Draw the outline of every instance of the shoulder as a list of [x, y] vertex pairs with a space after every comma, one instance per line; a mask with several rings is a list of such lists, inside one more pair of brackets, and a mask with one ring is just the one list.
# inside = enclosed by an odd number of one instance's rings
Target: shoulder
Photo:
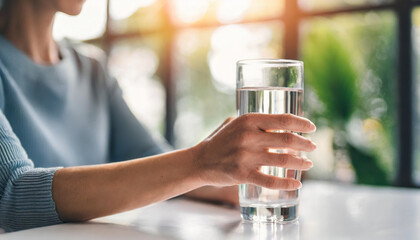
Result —
[[89, 70], [104, 71], [105, 73], [106, 65], [106, 55], [104, 51], [98, 47], [94, 45], [76, 41], [67, 39], [63, 39], [58, 43], [60, 47], [66, 54], [70, 54], [74, 59], [78, 65], [78, 67], [82, 69], [85, 68], [89, 68]]
[[120, 91], [118, 83], [114, 77], [108, 72], [107, 67], [107, 59], [106, 55], [104, 51], [98, 47], [93, 45], [65, 39], [59, 43], [61, 47], [67, 50], [74, 58], [79, 69], [79, 71], [84, 72], [83, 74], [90, 74], [91, 78], [94, 82], [94, 83], [104, 87], [106, 91], [112, 94]]
[[73, 57], [78, 69], [83, 74], [89, 74], [93, 80], [104, 84], [108, 89], [110, 85], [114, 85], [115, 80], [109, 73], [107, 69], [107, 58], [105, 52], [100, 48], [94, 45], [76, 41], [67, 39], [65, 39], [59, 42], [60, 47]]

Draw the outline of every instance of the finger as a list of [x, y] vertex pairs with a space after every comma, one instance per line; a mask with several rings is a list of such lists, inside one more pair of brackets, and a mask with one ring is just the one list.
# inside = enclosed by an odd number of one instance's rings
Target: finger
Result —
[[298, 170], [295, 170], [287, 169], [286, 177], [289, 178], [291, 178], [298, 179], [296, 175], [298, 174], [297, 171]]
[[316, 144], [310, 140], [306, 138], [296, 134], [292, 133], [264, 133], [266, 132], [256, 135], [257, 146], [266, 148], [277, 149], [290, 149], [300, 151], [310, 152], [316, 149]]
[[252, 181], [250, 183], [263, 187], [271, 189], [272, 189], [295, 190], [301, 188], [301, 183], [297, 180], [290, 178], [282, 178], [264, 174], [258, 171], [255, 171], [254, 173], [250, 175], [251, 179], [248, 180]]
[[310, 169], [313, 165], [312, 163], [313, 162], [308, 159], [289, 154], [279, 153], [275, 153], [265, 152], [267, 153], [262, 153], [259, 158], [260, 160], [260, 164], [264, 166], [272, 166], [285, 168], [299, 170], [306, 170]]
[[271, 131], [280, 130], [297, 132], [302, 133], [310, 133], [316, 131], [316, 126], [308, 119], [291, 114], [268, 114], [252, 113], [250, 114], [246, 114], [244, 118], [248, 121], [253, 122], [255, 126], [265, 131]]

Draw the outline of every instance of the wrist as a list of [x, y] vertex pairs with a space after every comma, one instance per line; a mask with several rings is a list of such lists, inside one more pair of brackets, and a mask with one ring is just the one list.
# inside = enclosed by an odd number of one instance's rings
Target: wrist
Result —
[[195, 146], [187, 149], [190, 155], [190, 158], [194, 167], [194, 172], [197, 179], [203, 187], [204, 186], [208, 185], [212, 182], [208, 179], [207, 174], [208, 176], [208, 170], [203, 161], [205, 161], [203, 158], [203, 147], [201, 143]]
[[208, 183], [203, 176], [204, 176], [204, 172], [203, 168], [199, 162], [199, 152], [197, 148], [196, 149], [197, 145], [193, 147], [182, 150], [184, 155], [185, 155], [184, 159], [186, 160], [185, 167], [188, 169], [187, 173], [189, 176], [190, 181], [194, 182], [200, 187], [207, 185]]

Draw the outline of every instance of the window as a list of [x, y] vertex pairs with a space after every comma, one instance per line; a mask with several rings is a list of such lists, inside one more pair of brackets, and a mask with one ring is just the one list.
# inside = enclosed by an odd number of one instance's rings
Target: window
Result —
[[228, 117], [236, 115], [235, 93], [236, 83], [236, 61], [240, 59], [264, 57], [279, 58], [283, 55], [281, 46], [283, 31], [281, 23], [275, 22], [265, 22], [267, 23], [235, 24], [203, 29], [188, 29], [180, 31], [175, 37], [174, 59], [176, 72], [173, 76], [177, 86], [177, 116], [174, 127], [176, 147], [185, 147], [192, 146], [202, 140]]
[[415, 103], [418, 103], [414, 106], [415, 110], [415, 131], [414, 129], [415, 135], [415, 161], [415, 171], [414, 175], [416, 183], [420, 185], [420, 134], [419, 136], [420, 130], [420, 123], [418, 122], [420, 119], [420, 59], [420, 8], [416, 7], [413, 11], [412, 15], [413, 25], [413, 50], [415, 54], [414, 59], [414, 79], [415, 77], [414, 84], [414, 88], [416, 94], [414, 98]]
[[[177, 147], [191, 146], [207, 136], [227, 117], [235, 115], [235, 61], [242, 58], [278, 58], [301, 59], [305, 62], [305, 98], [306, 116], [314, 120], [320, 128], [312, 137], [318, 144], [319, 150], [309, 156], [316, 162], [314, 169], [308, 173], [308, 177], [382, 185], [414, 186], [415, 182], [420, 183], [420, 125], [419, 90], [419, 46], [420, 12], [416, 7], [420, 2], [412, 0], [264, 0], [107, 0], [94, 3], [86, 3], [85, 9], [91, 8], [97, 18], [87, 18], [93, 29], [82, 37], [66, 35], [101, 46], [107, 54], [109, 70], [117, 77], [124, 92], [124, 96], [135, 114], [152, 131], [161, 132], [171, 144]], [[66, 36], [57, 30], [57, 36]]]
[[305, 65], [306, 85], [306, 103], [308, 116], [317, 123], [318, 131], [315, 136], [316, 140], [320, 145], [320, 149], [310, 156], [316, 164], [313, 170], [307, 173], [313, 177], [335, 179], [343, 181], [352, 181], [356, 180], [361, 183], [380, 184], [390, 184], [392, 179], [395, 175], [395, 138], [395, 101], [397, 94], [394, 90], [395, 86], [396, 71], [395, 67], [396, 59], [396, 40], [395, 36], [396, 26], [396, 18], [394, 13], [390, 11], [370, 11], [361, 13], [349, 13], [325, 17], [315, 17], [305, 20], [301, 26], [301, 55]]

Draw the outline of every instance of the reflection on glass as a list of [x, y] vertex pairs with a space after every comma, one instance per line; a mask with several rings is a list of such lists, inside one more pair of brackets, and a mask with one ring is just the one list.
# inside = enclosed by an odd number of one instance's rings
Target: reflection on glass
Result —
[[282, 26], [278, 23], [264, 23], [266, 24], [235, 25], [225, 26], [215, 29], [207, 29], [203, 30], [191, 29], [181, 32], [177, 35], [174, 54], [175, 74], [175, 80], [177, 84], [177, 92], [178, 100], [177, 104], [178, 114], [175, 125], [176, 147], [185, 147], [193, 145], [204, 138], [209, 134], [229, 116], [235, 116], [235, 66], [237, 60], [249, 58], [279, 58], [282, 54]]
[[246, 222], [246, 221], [240, 223], [238, 227], [233, 231], [231, 235], [233, 240], [236, 233], [244, 238], [240, 239], [249, 240], [253, 239], [266, 240], [300, 240], [300, 232], [299, 221], [292, 223], [287, 224], [267, 223], [260, 223]]
[[306, 11], [333, 10], [351, 8], [363, 6], [372, 6], [390, 3], [394, 2], [394, 0], [299, 0], [299, 4], [302, 9]]
[[96, 0], [94, 1], [87, 1], [84, 6], [81, 13], [77, 16], [71, 16], [61, 13], [57, 13], [53, 29], [53, 35], [56, 40], [60, 40], [64, 38], [67, 38], [79, 40], [86, 40], [96, 38], [101, 36], [105, 32], [107, 0]]
[[[124, 98], [132, 111], [139, 120], [152, 132], [158, 132], [163, 133], [163, 124], [165, 113], [165, 92], [159, 77], [156, 74], [159, 64], [158, 54], [159, 49], [155, 46], [147, 44], [147, 39], [142, 39], [143, 41], [134, 40], [130, 41], [121, 41], [116, 43], [112, 49], [109, 60], [109, 69], [112, 75], [116, 77], [123, 91]], [[149, 40], [155, 42], [154, 37]]]
[[319, 146], [318, 150], [308, 156], [316, 163], [313, 169], [307, 173], [315, 178], [334, 179], [345, 181], [356, 181], [360, 183], [384, 185], [391, 183], [395, 170], [394, 164], [395, 107], [395, 57], [396, 41], [395, 37], [396, 21], [394, 14], [390, 12], [370, 12], [362, 14], [341, 15], [331, 18], [315, 18], [308, 21], [302, 26], [302, 49], [303, 59], [305, 63], [306, 105], [306, 114], [318, 124], [318, 132], [311, 137]]

